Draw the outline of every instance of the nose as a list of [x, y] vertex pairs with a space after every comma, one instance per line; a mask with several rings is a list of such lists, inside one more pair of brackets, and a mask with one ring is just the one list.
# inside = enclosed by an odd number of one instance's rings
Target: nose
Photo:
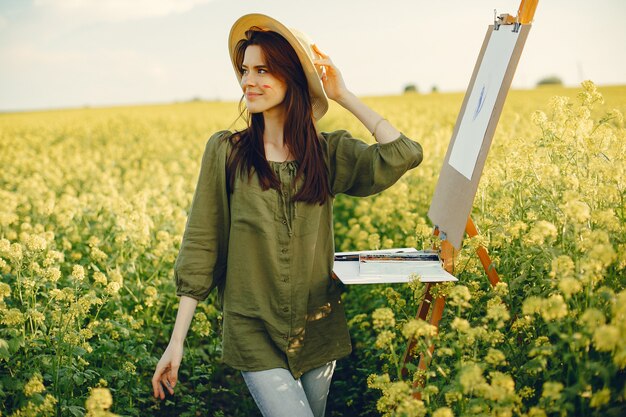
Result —
[[256, 84], [256, 80], [254, 76], [249, 73], [242, 75], [241, 83], [242, 87], [251, 86], [257, 85]]

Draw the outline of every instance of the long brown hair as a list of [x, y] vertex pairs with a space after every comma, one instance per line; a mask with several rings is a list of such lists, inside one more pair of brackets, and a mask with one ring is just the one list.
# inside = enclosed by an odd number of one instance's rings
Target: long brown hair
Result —
[[[240, 72], [246, 48], [251, 45], [257, 45], [261, 48], [268, 70], [287, 85], [286, 95], [283, 102], [286, 112], [286, 116], [283, 135], [286, 146], [299, 163], [295, 179], [304, 178], [302, 187], [292, 199], [322, 205], [330, 195], [328, 173], [320, 140], [315, 127], [307, 80], [297, 55], [289, 43], [280, 34], [254, 27], [246, 32], [246, 38], [239, 41], [235, 49], [235, 61]], [[253, 167], [259, 178], [261, 186], [264, 190], [271, 188], [279, 189], [280, 183], [266, 158], [263, 139], [264, 123], [263, 113], [250, 113], [242, 109], [240, 116], [246, 113], [247, 128], [233, 133], [229, 138], [233, 149], [227, 164], [227, 174], [230, 193], [234, 189], [235, 172], [246, 173], [250, 180]], [[239, 103], [241, 110], [243, 102], [243, 95]]]

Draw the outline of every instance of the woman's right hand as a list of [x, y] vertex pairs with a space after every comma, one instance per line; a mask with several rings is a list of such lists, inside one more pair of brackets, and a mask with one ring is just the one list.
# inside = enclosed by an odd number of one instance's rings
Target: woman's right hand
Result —
[[152, 380], [152, 384], [154, 392], [153, 394], [155, 398], [165, 399], [164, 385], [168, 390], [171, 396], [174, 394], [174, 388], [176, 385], [178, 378], [178, 372], [183, 356], [183, 343], [179, 344], [170, 342], [158, 363]]

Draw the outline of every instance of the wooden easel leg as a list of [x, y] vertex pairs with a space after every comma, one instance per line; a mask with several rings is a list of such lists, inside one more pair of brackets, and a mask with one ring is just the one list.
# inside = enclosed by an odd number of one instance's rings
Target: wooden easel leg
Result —
[[[446, 239], [441, 242], [441, 258], [443, 262], [444, 268], [448, 273], [453, 273], [454, 269], [454, 261], [458, 252], [454, 248]], [[433, 305], [431, 289], [438, 283], [427, 283], [423, 299], [418, 309], [416, 319], [426, 320], [428, 316], [429, 311]], [[444, 297], [439, 297], [435, 300], [429, 322], [433, 325], [437, 327], [442, 316], [445, 302]], [[416, 342], [417, 343], [415, 339], [411, 339], [403, 357], [403, 366], [401, 372], [402, 376], [406, 378], [408, 375], [406, 364], [414, 359]], [[427, 360], [424, 355], [420, 355], [419, 368], [425, 370], [432, 354], [434, 350], [434, 345], [429, 347], [429, 357]], [[419, 386], [419, 381], [415, 381], [414, 387]]]
[[[493, 287], [500, 281], [499, 276], [496, 271], [492, 261], [489, 256], [487, 251], [484, 247], [480, 246], [477, 250], [477, 254], [490, 282]], [[470, 238], [478, 235], [477, 229], [471, 217], [469, 217], [466, 226], [466, 233]]]
[[[432, 300], [431, 288], [434, 283], [427, 283], [425, 288], [424, 297], [419, 307], [417, 312], [416, 319], [426, 320], [429, 311], [431, 306]], [[405, 365], [414, 358], [414, 350], [417, 343], [413, 337], [410, 341], [408, 346], [404, 353], [402, 362], [403, 366], [401, 370], [401, 374], [403, 378], [408, 378], [408, 370]]]
[[[442, 317], [445, 303], [445, 299], [442, 297], [438, 297], [435, 301], [432, 312], [430, 320], [429, 319], [430, 324], [438, 328], [439, 326], [439, 322]], [[421, 354], [418, 366], [418, 371], [426, 371], [430, 363], [435, 347], [433, 343], [427, 350], [426, 354]], [[413, 397], [417, 399], [421, 399], [421, 393], [415, 389], [423, 385], [424, 380], [420, 379], [416, 379], [413, 383], [414, 392], [413, 393]]]
[[[418, 309], [416, 318], [424, 320], [428, 317], [429, 310], [433, 307], [429, 322], [438, 328], [439, 323], [442, 317], [445, 303], [445, 299], [442, 297], [437, 298], [433, 304], [431, 290], [436, 283], [427, 283], [423, 299]], [[491, 260], [485, 248], [481, 246], [477, 249], [477, 253], [489, 280], [493, 287], [499, 282], [499, 277]], [[446, 271], [453, 274], [454, 270], [454, 264], [458, 251], [446, 240], [441, 240], [441, 258]], [[408, 370], [405, 365], [414, 359], [416, 343], [417, 344], [416, 340], [411, 339], [403, 357], [403, 366], [401, 372], [403, 378], [408, 378]], [[429, 348], [426, 354], [421, 354], [418, 366], [418, 370], [425, 371], [430, 363], [435, 347], [433, 343]], [[469, 216], [466, 226], [466, 233], [470, 238], [478, 235], [477, 228]], [[413, 384], [414, 388], [420, 387], [423, 381], [416, 379]], [[421, 393], [415, 390], [413, 396], [417, 399], [421, 399]], [[435, 235], [439, 235], [438, 230], [435, 230]]]

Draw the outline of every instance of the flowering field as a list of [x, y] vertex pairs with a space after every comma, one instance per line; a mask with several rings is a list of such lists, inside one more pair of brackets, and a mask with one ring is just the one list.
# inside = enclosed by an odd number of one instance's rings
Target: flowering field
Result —
[[[346, 288], [344, 296], [355, 349], [350, 357], [339, 361], [329, 400], [327, 416], [393, 415], [404, 416], [620, 416], [626, 414], [626, 136], [622, 114], [626, 111], [626, 87], [598, 88], [588, 82], [578, 89], [549, 88], [509, 93], [471, 214], [482, 234], [466, 242], [455, 264], [459, 282], [436, 289], [447, 301], [439, 332], [427, 323], [413, 319], [424, 288], [418, 281], [406, 286], [362, 286]], [[229, 127], [237, 115], [236, 104], [195, 102], [169, 105], [0, 114], [0, 416], [204, 415], [253, 417], [257, 412], [239, 374], [220, 364], [220, 313], [208, 302], [199, 304], [188, 336], [176, 394], [162, 402], [152, 398], [150, 380], [173, 327], [178, 300], [174, 293], [172, 270], [199, 169], [204, 144], [212, 132]], [[339, 195], [335, 201], [336, 250], [413, 246], [419, 249], [436, 245], [426, 214], [463, 94], [413, 95], [367, 99], [368, 103], [425, 148], [425, 161], [389, 190], [364, 200]], [[409, 378], [401, 378], [401, 358], [409, 336], [418, 338], [417, 354], [436, 344], [428, 372], [415, 372], [417, 364], [409, 364]], [[343, 110], [333, 106], [321, 124], [322, 130], [346, 129], [371, 142], [369, 132]], [[491, 288], [472, 250], [479, 244], [488, 248], [503, 282]], [[413, 379], [421, 380], [419, 401], [412, 395]]]

